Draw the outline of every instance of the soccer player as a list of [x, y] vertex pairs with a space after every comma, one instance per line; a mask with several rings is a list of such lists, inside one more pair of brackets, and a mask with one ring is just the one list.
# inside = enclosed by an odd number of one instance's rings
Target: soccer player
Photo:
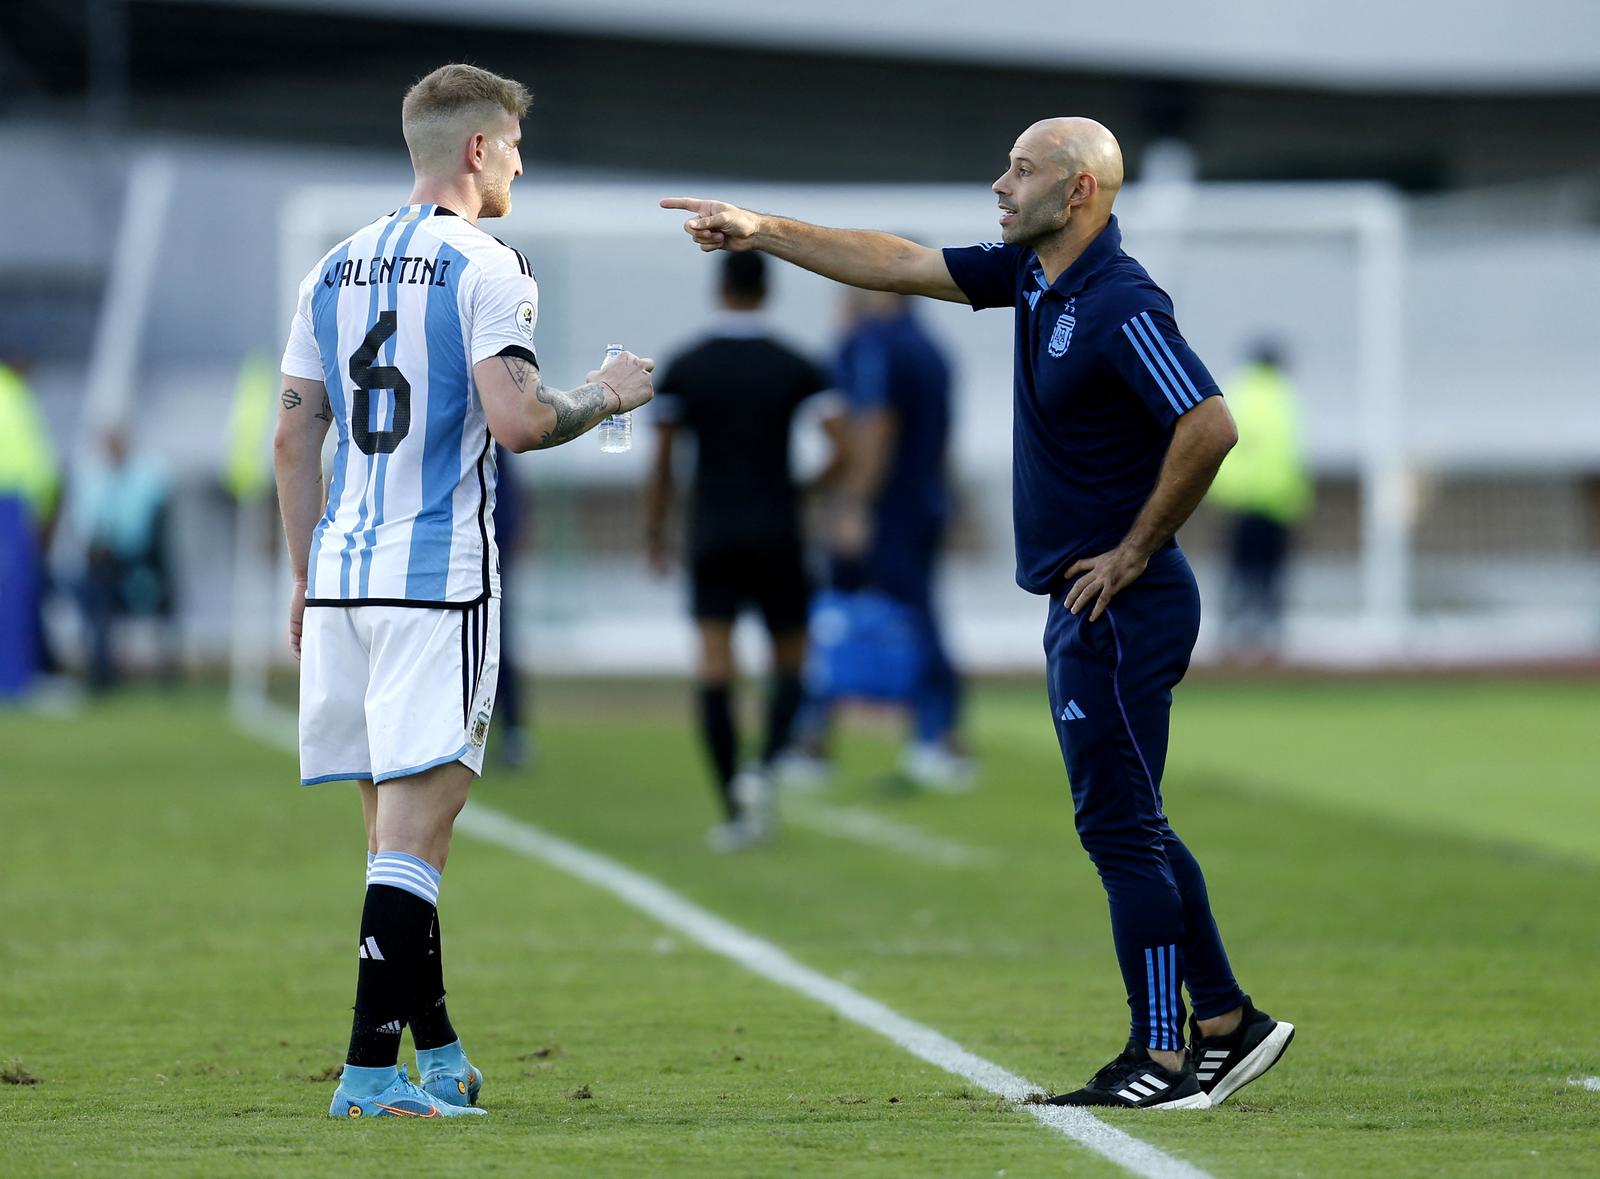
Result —
[[[1049, 600], [1045, 637], [1049, 705], [1071, 784], [1077, 829], [1108, 893], [1114, 942], [1132, 1018], [1127, 1047], [1080, 1089], [1053, 1099], [1055, 1104], [1184, 1109], [1218, 1103], [1277, 1063], [1294, 1030], [1255, 1008], [1235, 980], [1213, 918], [1199, 865], [1165, 820], [1161, 798], [1172, 690], [1186, 671], [1200, 620], [1198, 588], [1174, 535], [1197, 505], [1237, 434], [1215, 383], [1178, 331], [1169, 297], [1123, 249], [1112, 206], [1124, 175], [1120, 148], [1108, 129], [1084, 117], [1035, 122], [1015, 141], [1005, 173], [995, 183], [1003, 240], [966, 248], [931, 250], [888, 234], [820, 227], [708, 200], [668, 197], [661, 205], [690, 212], [685, 229], [703, 251], [759, 249], [844, 283], [1015, 311], [1014, 430], [1014, 520], [1018, 583]], [[1194, 1009], [1185, 1044], [1180, 987], [1186, 983]]]
[[[367, 886], [358, 942], [358, 980], [348, 1057], [329, 1114], [341, 1117], [474, 1115], [483, 1074], [470, 1064], [446, 1012], [436, 904], [454, 821], [482, 764], [494, 699], [499, 641], [498, 570], [491, 518], [495, 484], [492, 439], [515, 452], [559, 445], [588, 431], [606, 415], [650, 400], [652, 362], [623, 353], [569, 392], [544, 384], [532, 346], [540, 293], [526, 258], [479, 228], [478, 221], [510, 212], [510, 185], [521, 173], [520, 122], [529, 98], [521, 84], [468, 65], [446, 65], [420, 80], [403, 99], [402, 124], [416, 179], [407, 203], [354, 233], [324, 255], [302, 283], [284, 359], [275, 449], [277, 483], [294, 580], [288, 639], [301, 665], [300, 746], [302, 783], [358, 780], [368, 840]], [[417, 1051], [419, 1086], [397, 1064], [402, 1028], [409, 1024]], [[320, 455], [330, 424], [337, 438], [330, 485], [324, 490]]]
[[[698, 674], [700, 723], [725, 818], [708, 836], [714, 850], [733, 852], [771, 837], [770, 771], [774, 756], [788, 745], [791, 726], [803, 697], [801, 675], [805, 659], [808, 592], [796, 488], [789, 467], [790, 440], [797, 409], [832, 385], [819, 367], [777, 339], [761, 310], [768, 294], [763, 257], [746, 252], [727, 256], [719, 288], [720, 316], [705, 338], [667, 364], [659, 381], [657, 451], [645, 505], [647, 538], [654, 567], [665, 569], [664, 524], [672, 496], [672, 453], [679, 432], [693, 434], [696, 450], [688, 541], [693, 613], [700, 642]], [[739, 738], [731, 696], [734, 667], [732, 635], [735, 618], [745, 606], [759, 607], [772, 643], [772, 677], [760, 760], [741, 772], [738, 767]]]

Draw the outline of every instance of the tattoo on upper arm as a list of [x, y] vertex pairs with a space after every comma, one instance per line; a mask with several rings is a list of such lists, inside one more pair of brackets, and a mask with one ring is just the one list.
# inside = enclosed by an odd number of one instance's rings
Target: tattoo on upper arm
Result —
[[519, 391], [524, 391], [530, 373], [534, 367], [523, 358], [515, 356], [500, 355], [502, 362]]
[[331, 423], [332, 419], [330, 398], [325, 394], [322, 401], [322, 407], [314, 416], [321, 420]]
[[550, 388], [541, 384], [535, 389], [538, 400], [552, 407], [556, 414], [556, 426], [541, 437], [540, 448], [547, 448], [562, 444], [582, 434], [594, 424], [612, 393], [606, 386], [597, 382], [581, 386], [569, 392]]
[[292, 388], [286, 386], [283, 390], [281, 396], [281, 402], [285, 410], [293, 410], [303, 403], [301, 395]]

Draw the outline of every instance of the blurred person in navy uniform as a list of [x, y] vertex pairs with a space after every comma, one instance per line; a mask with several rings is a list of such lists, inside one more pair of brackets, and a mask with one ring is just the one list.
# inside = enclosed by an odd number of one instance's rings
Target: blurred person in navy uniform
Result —
[[53, 443], [25, 373], [26, 365], [18, 361], [0, 364], [0, 698], [21, 694], [31, 687], [37, 673], [56, 670], [41, 620], [47, 575], [44, 561], [59, 509], [61, 481]]
[[[668, 363], [656, 386], [657, 446], [645, 504], [647, 542], [652, 566], [661, 574], [668, 568], [665, 526], [673, 495], [673, 451], [679, 434], [691, 434], [696, 444], [691, 502], [686, 514], [687, 554], [699, 651], [697, 671], [699, 723], [725, 820], [709, 834], [715, 850], [734, 850], [772, 837], [769, 766], [786, 745], [801, 700], [809, 595], [797, 487], [790, 468], [791, 436], [799, 406], [832, 386], [818, 365], [778, 340], [762, 311], [768, 290], [763, 258], [755, 253], [727, 257], [719, 289], [720, 315], [704, 339]], [[760, 610], [771, 640], [772, 658], [765, 731], [756, 762], [740, 769], [740, 740], [731, 691], [736, 672], [731, 637], [737, 615], [748, 606]]]
[[[855, 290], [847, 298], [848, 325], [836, 364], [837, 383], [848, 407], [847, 450], [830, 537], [830, 582], [841, 591], [870, 587], [905, 607], [920, 649], [919, 670], [907, 703], [912, 716], [912, 733], [901, 759], [901, 771], [916, 783], [937, 789], [963, 789], [971, 783], [972, 769], [956, 738], [962, 682], [947, 652], [934, 602], [936, 568], [950, 514], [947, 454], [952, 415], [950, 366], [942, 349], [913, 312], [909, 299], [893, 293]], [[784, 758], [784, 771], [800, 779], [826, 776], [824, 752], [833, 701], [823, 698], [807, 700], [793, 758]]]
[[1247, 662], [1274, 661], [1281, 651], [1285, 577], [1291, 554], [1293, 528], [1309, 511], [1314, 493], [1302, 450], [1296, 390], [1285, 365], [1281, 346], [1275, 340], [1262, 340], [1254, 347], [1250, 362], [1228, 382], [1227, 399], [1238, 427], [1239, 443], [1225, 459], [1211, 487], [1210, 500], [1228, 513], [1228, 580], [1223, 630], [1224, 647], [1229, 656]]
[[[1199, 628], [1200, 593], [1175, 534], [1196, 508], [1238, 434], [1218, 388], [1177, 327], [1172, 300], [1122, 247], [1121, 229], [1111, 209], [1124, 176], [1121, 148], [1105, 126], [1086, 118], [1052, 118], [1031, 125], [1015, 140], [995, 192], [1002, 240], [940, 251], [885, 233], [827, 228], [699, 198], [671, 197], [660, 203], [691, 214], [684, 228], [701, 250], [763, 251], [850, 285], [1010, 310], [1014, 317], [1013, 506], [1018, 585], [1048, 599], [1044, 641], [1050, 715], [1069, 778], [1077, 832], [1104, 885], [1129, 1016], [1127, 1045], [1080, 1089], [1049, 1099], [1053, 1105], [1201, 1109], [1224, 1100], [1279, 1061], [1295, 1029], [1254, 1007], [1234, 975], [1211, 909], [1201, 867], [1167, 821], [1161, 796], [1173, 690], [1185, 675]], [[1184, 986], [1194, 1006], [1185, 1037]]]
[[530, 731], [528, 712], [530, 705], [517, 656], [515, 591], [519, 579], [520, 553], [528, 537], [529, 502], [509, 452], [499, 443], [495, 444], [496, 493], [492, 516], [500, 566], [502, 640], [496, 693], [502, 729], [493, 742], [498, 760], [510, 768], [521, 768], [531, 764], [536, 752]]
[[87, 465], [73, 492], [75, 524], [86, 548], [82, 596], [88, 653], [89, 687], [100, 692], [115, 687], [121, 677], [115, 650], [115, 628], [119, 619], [141, 615], [156, 620], [161, 643], [160, 668], [163, 678], [171, 679], [177, 666], [173, 627], [174, 590], [167, 550], [170, 487], [161, 465], [147, 456], [132, 454], [123, 428], [115, 427], [104, 433], [102, 458]]

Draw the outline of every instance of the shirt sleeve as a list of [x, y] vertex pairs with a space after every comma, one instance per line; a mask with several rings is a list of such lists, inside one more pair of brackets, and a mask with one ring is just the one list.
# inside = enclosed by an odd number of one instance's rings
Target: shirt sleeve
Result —
[[662, 423], [680, 424], [684, 421], [685, 407], [685, 359], [681, 356], [669, 362], [662, 373], [654, 382], [655, 392], [650, 405], [652, 419]]
[[967, 297], [974, 310], [998, 307], [1013, 307], [1016, 302], [1016, 277], [1018, 261], [1023, 252], [1022, 248], [999, 243], [991, 242], [968, 247], [950, 247], [943, 250], [944, 259], [951, 278]]
[[532, 354], [539, 302], [538, 284], [520, 254], [510, 251], [496, 259], [495, 265], [482, 273], [470, 297], [468, 335], [471, 362], [473, 366], [512, 348]]
[[322, 363], [311, 316], [311, 294], [314, 283], [314, 275], [309, 277], [301, 284], [295, 312], [291, 321], [289, 336], [279, 369], [284, 375], [311, 380], [325, 380], [325, 369]]
[[1155, 307], [1133, 315], [1112, 333], [1106, 346], [1107, 358], [1114, 369], [1131, 387], [1164, 428], [1170, 429], [1180, 417], [1206, 398], [1221, 393], [1215, 381], [1182, 336], [1169, 312]]

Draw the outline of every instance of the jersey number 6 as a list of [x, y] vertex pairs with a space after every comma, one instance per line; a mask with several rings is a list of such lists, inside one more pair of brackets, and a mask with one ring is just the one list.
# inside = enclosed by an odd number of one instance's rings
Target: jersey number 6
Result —
[[[377, 321], [366, 335], [361, 345], [350, 357], [348, 371], [355, 388], [352, 406], [352, 437], [357, 447], [367, 455], [393, 453], [409, 432], [411, 419], [411, 386], [397, 367], [373, 364], [381, 345], [393, 336], [397, 329], [397, 316], [394, 310], [380, 312]], [[376, 432], [371, 429], [371, 391], [376, 390], [393, 390], [394, 400], [393, 424], [390, 429]]]

